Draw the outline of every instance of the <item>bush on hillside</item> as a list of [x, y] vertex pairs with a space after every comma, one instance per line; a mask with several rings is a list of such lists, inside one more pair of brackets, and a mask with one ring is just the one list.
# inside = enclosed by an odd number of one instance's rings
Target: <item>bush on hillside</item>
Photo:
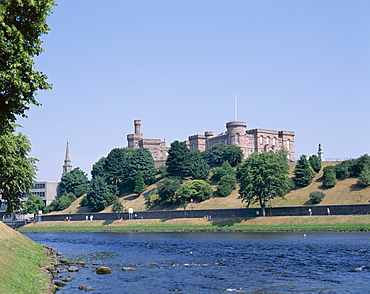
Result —
[[330, 188], [334, 187], [337, 183], [335, 168], [334, 166], [326, 166], [323, 170], [323, 182], [322, 186], [325, 188]]
[[312, 155], [311, 157], [310, 155], [309, 162], [312, 168], [315, 172], [316, 173], [318, 173], [321, 169], [322, 168], [322, 164], [320, 160], [316, 155]]
[[309, 196], [310, 199], [313, 204], [317, 204], [321, 202], [324, 198], [325, 197], [325, 193], [324, 193], [320, 191], [313, 191], [315, 192], [311, 192]]
[[365, 166], [362, 170], [357, 181], [357, 184], [361, 187], [369, 187], [370, 185], [370, 168], [367, 166]]
[[218, 194], [222, 197], [226, 197], [229, 196], [236, 187], [236, 177], [232, 175], [226, 175], [221, 178], [218, 186], [217, 189]]
[[351, 165], [351, 161], [344, 161], [339, 164], [335, 165], [336, 178], [339, 180], [343, 180], [344, 179], [349, 178], [350, 175], [349, 168]]
[[311, 184], [312, 181], [314, 176], [314, 172], [306, 157], [306, 155], [301, 155], [300, 159], [297, 162], [294, 172], [294, 181], [297, 187], [305, 187]]
[[212, 175], [211, 179], [216, 182], [218, 183], [222, 177], [226, 175], [230, 175], [235, 177], [236, 173], [236, 172], [227, 161], [223, 163], [221, 167], [217, 167], [212, 170]]

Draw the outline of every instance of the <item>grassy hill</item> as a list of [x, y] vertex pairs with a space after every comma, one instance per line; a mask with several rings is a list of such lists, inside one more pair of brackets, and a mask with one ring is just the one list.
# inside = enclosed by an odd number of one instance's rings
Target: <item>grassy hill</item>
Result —
[[42, 274], [40, 271], [39, 263], [49, 264], [49, 262], [44, 249], [41, 245], [36, 243], [20, 233], [0, 222], [0, 236], [1, 252], [0, 265], [1, 269], [0, 274], [0, 292], [3, 293], [13, 294], [26, 293], [51, 293], [47, 288], [47, 284], [51, 282], [46, 274]]
[[[323, 191], [326, 195], [323, 201], [317, 205], [322, 205], [361, 204], [368, 204], [370, 200], [370, 187], [366, 188], [359, 188], [356, 184], [358, 178], [351, 178], [339, 181], [336, 186], [330, 189], [323, 189], [321, 179], [323, 174], [322, 169], [314, 178], [312, 184], [304, 188], [296, 189], [287, 194], [284, 199], [280, 198], [276, 198], [272, 200], [273, 207], [294, 206], [311, 205], [309, 198], [309, 194], [314, 191]], [[238, 198], [238, 188], [227, 197], [214, 197], [203, 202], [199, 203], [194, 203], [194, 209], [244, 208], [246, 205]], [[120, 196], [120, 202], [128, 208], [131, 207], [136, 211], [141, 211], [148, 210], [147, 204], [150, 191], [157, 187], [155, 184], [148, 187], [140, 196], [132, 193], [125, 193]], [[81, 199], [77, 199], [68, 209], [60, 212], [54, 212], [51, 214], [71, 213], [86, 213], [90, 212], [88, 208], [78, 206]], [[150, 210], [170, 210], [183, 209], [181, 206], [158, 206]], [[330, 165], [335, 165], [339, 162], [324, 162], [323, 167]], [[291, 168], [291, 172], [290, 176], [293, 176], [293, 172], [295, 167], [295, 163], [290, 163]], [[111, 212], [112, 206], [109, 206], [100, 212]], [[216, 191], [216, 185], [212, 187]], [[257, 205], [253, 205], [252, 207], [257, 207]]]

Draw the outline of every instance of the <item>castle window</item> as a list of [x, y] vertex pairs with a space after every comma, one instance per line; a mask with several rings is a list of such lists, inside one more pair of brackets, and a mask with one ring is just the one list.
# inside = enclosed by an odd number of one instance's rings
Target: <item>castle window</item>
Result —
[[240, 137], [239, 133], [236, 133], [235, 135], [236, 143], [239, 144], [240, 142]]
[[270, 139], [269, 135], [266, 139], [266, 144], [269, 145], [270, 143]]
[[154, 152], [155, 153], [157, 153], [157, 149], [155, 147]]
[[263, 136], [260, 136], [260, 145], [264, 144], [263, 143]]
[[272, 145], [276, 146], [276, 137], [273, 137], [273, 141]]
[[289, 151], [290, 148], [290, 140], [288, 139], [286, 143], [286, 146]]

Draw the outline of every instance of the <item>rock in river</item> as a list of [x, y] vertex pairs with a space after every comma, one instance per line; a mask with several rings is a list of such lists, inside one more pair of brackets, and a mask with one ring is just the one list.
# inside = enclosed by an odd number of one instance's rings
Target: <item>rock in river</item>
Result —
[[96, 273], [99, 274], [109, 274], [111, 273], [111, 269], [109, 267], [103, 266], [99, 266], [101, 267], [97, 268]]

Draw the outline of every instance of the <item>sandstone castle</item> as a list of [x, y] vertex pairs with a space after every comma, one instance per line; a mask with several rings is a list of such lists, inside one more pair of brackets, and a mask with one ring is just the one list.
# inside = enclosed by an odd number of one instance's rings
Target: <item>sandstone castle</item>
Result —
[[[186, 142], [187, 146], [191, 150], [199, 149], [201, 151], [209, 150], [213, 146], [218, 143], [223, 143], [229, 145], [235, 145], [241, 148], [246, 158], [254, 152], [276, 152], [283, 147], [288, 151], [288, 160], [294, 160], [294, 139], [295, 133], [291, 131], [277, 131], [261, 129], [255, 129], [247, 130], [247, 123], [240, 121], [234, 121], [226, 123], [226, 131], [214, 137], [213, 131], [206, 131], [203, 135], [199, 134], [190, 136]], [[156, 139], [144, 139], [141, 129], [141, 120], [134, 120], [134, 134], [127, 134], [128, 147], [133, 149], [142, 148], [147, 148], [151, 153], [157, 167], [165, 164], [167, 157], [168, 148], [164, 140]]]

